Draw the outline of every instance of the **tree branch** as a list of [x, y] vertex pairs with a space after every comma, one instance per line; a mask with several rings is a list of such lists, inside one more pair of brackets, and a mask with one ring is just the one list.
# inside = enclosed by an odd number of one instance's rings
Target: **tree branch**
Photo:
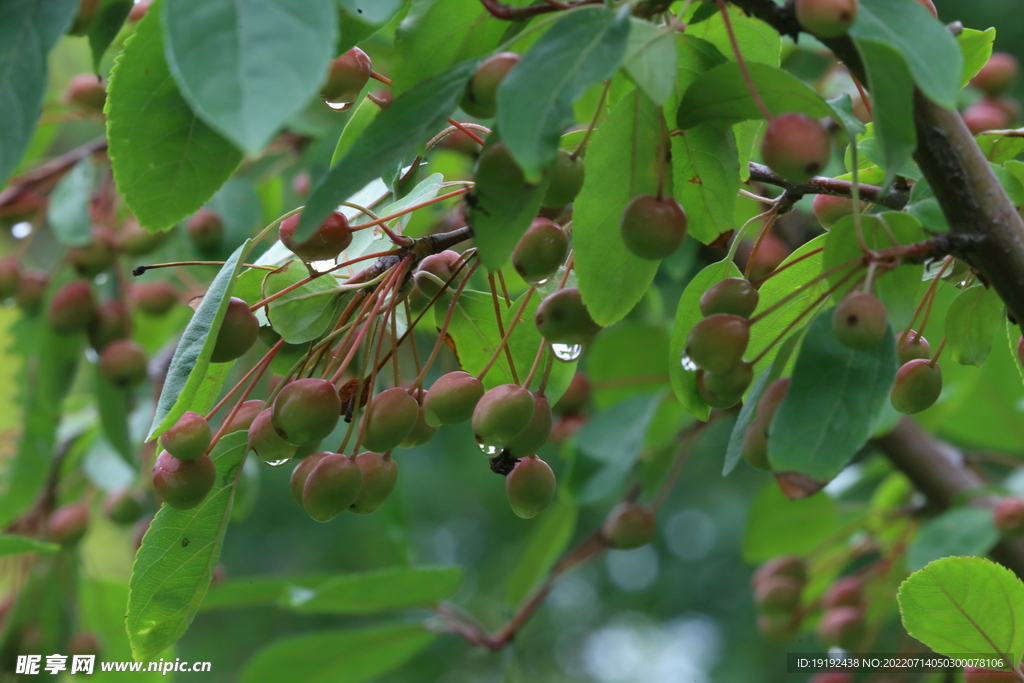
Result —
[[[850, 197], [852, 192], [852, 181], [818, 176], [804, 183], [796, 183], [782, 178], [765, 165], [749, 162], [750, 179], [756, 181], [783, 188], [794, 197], [794, 201], [807, 194], [822, 194], [846, 197]], [[904, 183], [898, 183], [887, 193], [883, 193], [882, 188], [873, 185], [859, 184], [859, 192], [862, 199], [900, 212], [906, 205], [909, 199], [910, 188]]]
[[[950, 507], [963, 493], [984, 487], [987, 483], [967, 467], [963, 453], [951, 445], [933, 436], [910, 418], [904, 417], [890, 433], [876, 440], [876, 445], [912, 482], [931, 502], [943, 509]], [[1001, 540], [990, 554], [995, 559], [1024, 579], [1024, 538]], [[990, 494], [973, 499], [975, 503], [992, 507], [998, 502], [998, 498]]]
[[495, 17], [502, 20], [513, 21], [533, 17], [541, 14], [575, 8], [580, 6], [601, 4], [602, 0], [580, 0], [576, 2], [561, 3], [557, 2], [550, 2], [540, 5], [532, 5], [524, 7], [516, 7], [494, 0], [479, 0], [485, 9]]

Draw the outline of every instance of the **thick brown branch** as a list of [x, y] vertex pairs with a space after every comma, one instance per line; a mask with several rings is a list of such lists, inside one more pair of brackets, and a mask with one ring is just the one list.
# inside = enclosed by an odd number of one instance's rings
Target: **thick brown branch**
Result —
[[[768, 167], [754, 162], [749, 163], [750, 179], [756, 181], [783, 188], [796, 200], [806, 194], [824, 194], [837, 196], [850, 197], [852, 192], [852, 182], [846, 180], [824, 177], [815, 177], [804, 183], [796, 183], [782, 178]], [[859, 192], [862, 199], [897, 211], [903, 210], [909, 199], [909, 188], [904, 184], [895, 185], [893, 189], [887, 193], [883, 193], [882, 188], [873, 185], [859, 184]]]
[[601, 4], [602, 0], [582, 0], [564, 3], [556, 2], [550, 2], [540, 5], [532, 5], [524, 7], [515, 7], [496, 0], [480, 0], [485, 9], [498, 19], [513, 21], [528, 18], [546, 13], [563, 10], [585, 5]]
[[[904, 417], [890, 433], [876, 441], [877, 446], [913, 483], [932, 503], [941, 508], [948, 508], [965, 492], [983, 487], [987, 484], [966, 466], [963, 454], [956, 448], [930, 434], [911, 419]], [[1024, 579], [1024, 539], [1004, 539], [997, 544], [990, 555]], [[992, 507], [999, 500], [993, 496], [980, 496], [972, 502]]]

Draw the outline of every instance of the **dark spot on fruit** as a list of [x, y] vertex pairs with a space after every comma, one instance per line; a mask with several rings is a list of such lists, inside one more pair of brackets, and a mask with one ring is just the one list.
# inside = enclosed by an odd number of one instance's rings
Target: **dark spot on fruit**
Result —
[[858, 321], [858, 317], [855, 315], [850, 314], [852, 315], [847, 316], [847, 324], [852, 327], [857, 325]]

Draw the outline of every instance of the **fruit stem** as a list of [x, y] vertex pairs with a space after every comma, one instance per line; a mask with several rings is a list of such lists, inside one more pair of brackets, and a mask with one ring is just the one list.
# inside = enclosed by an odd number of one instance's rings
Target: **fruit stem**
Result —
[[869, 118], [873, 118], [873, 106], [870, 98], [859, 79], [852, 73], [854, 72], [847, 70], [852, 79], [859, 93], [861, 100], [864, 105]]
[[947, 337], [944, 335], [936, 351], [932, 357], [929, 362], [929, 367], [934, 367], [936, 364], [947, 343]]
[[485, 141], [472, 130], [468, 127], [450, 117], [448, 119], [448, 122], [464, 133], [480, 145], [484, 145]]
[[506, 307], [511, 307], [511, 300], [502, 270], [497, 271], [498, 280], [500, 284], [502, 292]]
[[[350, 228], [351, 233], [357, 231], [383, 224], [387, 222], [425, 207], [466, 193], [471, 189], [466, 187], [439, 196], [419, 203], [396, 212], [365, 223], [359, 224]], [[403, 238], [403, 242], [402, 246], [406, 246], [412, 242], [410, 238]], [[389, 230], [389, 237], [392, 236]]]
[[770, 123], [774, 118], [764, 103], [754, 84], [740, 50], [724, 0], [716, 0], [720, 12], [735, 56], [748, 89], [755, 103], [761, 112], [765, 120]]
[[[905, 333], [911, 331], [916, 320], [928, 301], [933, 300], [936, 293], [938, 284], [948, 266], [952, 264], [954, 260], [954, 256], [947, 256], [944, 260], [942, 265], [930, 284], [924, 295], [916, 308], [911, 320], [906, 328]], [[916, 333], [914, 337], [912, 343], [917, 343], [924, 331], [924, 324]], [[928, 320], [926, 315], [925, 320]]]
[[855, 258], [834, 267], [818, 275], [804, 283], [764, 310], [758, 313], [749, 319], [749, 324], [752, 325], [761, 320], [789, 301], [817, 283], [831, 276], [852, 265], [863, 266], [863, 258]]
[[[260, 361], [256, 363], [250, 371], [238, 381], [234, 387], [211, 409], [205, 417], [207, 421], [211, 420], [216, 414], [251, 377], [252, 381], [236, 405], [224, 420], [221, 430], [227, 424], [237, 411], [239, 405], [244, 402], [275, 356], [285, 343], [282, 338], [268, 351]], [[218, 432], [214, 441], [221, 436]]]
[[[412, 329], [419, 318], [414, 322], [409, 322], [413, 318], [410, 304], [407, 297], [403, 302], [407, 323], [407, 331], [395, 345], [397, 356], [397, 349]], [[416, 373], [418, 375], [421, 370], [421, 366], [418, 348], [414, 337], [410, 345]]]
[[758, 236], [747, 259], [744, 275], [745, 279], [749, 280], [756, 258], [758, 252], [764, 240], [773, 226], [779, 215], [778, 209], [781, 203], [774, 204], [769, 212], [769, 216], [758, 235]]
[[724, 274], [728, 272], [729, 265], [734, 259], [743, 236], [750, 225], [763, 218], [768, 217], [775, 211], [776, 206], [774, 205], [768, 210], [751, 218], [743, 224], [739, 230], [734, 232], [732, 241], [726, 256], [722, 261]]
[[[477, 375], [477, 379], [482, 381], [497, 359], [503, 348], [507, 348], [507, 343], [520, 320], [522, 314], [536, 289], [531, 287], [522, 298], [522, 301], [511, 321], [499, 344], [484, 367]], [[511, 373], [515, 373], [514, 365], [510, 364]]]
[[611, 79], [606, 79], [592, 117], [584, 134], [579, 143], [570, 155], [570, 159], [574, 160], [579, 157], [583, 149], [588, 142], [594, 131], [603, 109], [610, 89]]
[[[312, 281], [341, 268], [346, 267], [358, 262], [389, 255], [396, 253], [392, 250], [387, 251], [372, 253], [337, 265], [328, 270], [313, 274], [250, 306], [250, 310], [254, 312], [260, 308], [267, 305], [278, 298], [305, 285]], [[380, 278], [357, 284], [360, 289], [361, 288], [379, 281]], [[323, 292], [319, 294], [325, 294], [330, 292]]]
[[[132, 269], [132, 275], [137, 278], [149, 270], [163, 268], [186, 266], [223, 266], [226, 261], [179, 261], [177, 262], [170, 262], [137, 266]], [[269, 265], [260, 265], [244, 263], [242, 267], [273, 271], [277, 268]]]
[[819, 247], [789, 261], [781, 265], [773, 271], [752, 283], [755, 288], [759, 288], [766, 281], [772, 277], [781, 273], [800, 262], [810, 257], [823, 251], [825, 247]]
[[[453, 294], [444, 320], [438, 332], [438, 337], [430, 355], [411, 387], [415, 389], [420, 387], [426, 374], [436, 358], [441, 346], [444, 342], [448, 329], [457, 306], [458, 299], [462, 292], [468, 284], [472, 275], [480, 267], [480, 260], [471, 265], [468, 272]], [[450, 282], [457, 276], [458, 270], [452, 276]]]
[[[495, 319], [498, 329], [499, 334], [504, 339], [505, 332], [501, 308], [499, 302], [493, 273], [489, 273], [487, 277], [495, 314]], [[513, 381], [515, 384], [519, 384], [519, 380], [510, 349], [507, 345], [504, 345], [504, 351], [510, 367]]]
[[534, 378], [536, 372], [539, 367], [540, 361], [544, 354], [547, 344], [542, 340], [541, 344], [540, 344], [528, 374], [522, 385], [524, 388], [528, 389]]
[[718, 411], [711, 414], [707, 422], [697, 421], [687, 426], [678, 434], [677, 439], [682, 442], [679, 451], [675, 457], [670, 471], [663, 482], [651, 504], [652, 510], [657, 511], [665, 503], [672, 490], [696, 443], [706, 428], [718, 419], [723, 413]]
[[[478, 124], [465, 122], [459, 123], [457, 123], [446, 128], [429, 140], [426, 145], [427, 150], [431, 149], [439, 143], [443, 139], [455, 131], [458, 130], [469, 133], [469, 129], [477, 130], [486, 134], [490, 134], [491, 130]], [[481, 139], [476, 136], [472, 136], [475, 141], [482, 143]]]
[[390, 87], [392, 86], [392, 80], [376, 72], [371, 70], [370, 77]]

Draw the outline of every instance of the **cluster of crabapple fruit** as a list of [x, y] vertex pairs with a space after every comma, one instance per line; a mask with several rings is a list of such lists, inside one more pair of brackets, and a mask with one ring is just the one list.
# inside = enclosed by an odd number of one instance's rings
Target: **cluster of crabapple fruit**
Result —
[[805, 562], [801, 557], [787, 555], [774, 558], [759, 566], [752, 578], [754, 601], [758, 611], [758, 629], [768, 638], [783, 640], [793, 637], [799, 630], [801, 622], [812, 610], [821, 612], [816, 628], [817, 638], [825, 648], [837, 647], [847, 650], [856, 650], [863, 640], [866, 631], [865, 614], [866, 606], [862, 579], [854, 575], [843, 576], [832, 582], [823, 595], [814, 605], [801, 605], [808, 580], [808, 570]]

